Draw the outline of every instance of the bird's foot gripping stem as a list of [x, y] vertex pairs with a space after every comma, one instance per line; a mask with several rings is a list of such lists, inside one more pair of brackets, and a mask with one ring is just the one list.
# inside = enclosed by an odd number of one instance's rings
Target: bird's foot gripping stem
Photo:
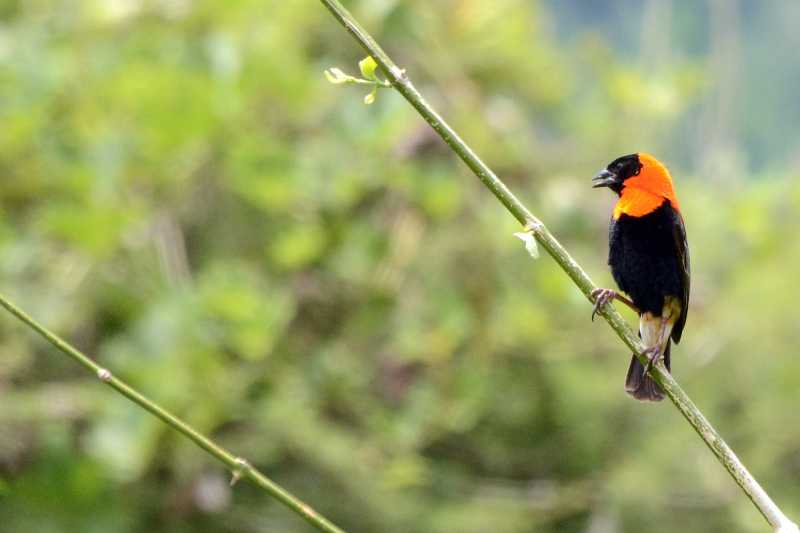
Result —
[[655, 346], [649, 347], [644, 350], [640, 353], [640, 356], [647, 354], [648, 356], [648, 363], [644, 367], [643, 376], [647, 374], [650, 369], [655, 365], [662, 356], [662, 352], [660, 344]]
[[623, 303], [638, 313], [639, 309], [631, 301], [624, 297], [614, 290], [598, 288], [590, 292], [589, 297], [591, 299], [597, 297], [592, 312], [591, 319], [593, 320], [595, 315], [599, 313], [605, 305], [610, 303], [616, 299]]

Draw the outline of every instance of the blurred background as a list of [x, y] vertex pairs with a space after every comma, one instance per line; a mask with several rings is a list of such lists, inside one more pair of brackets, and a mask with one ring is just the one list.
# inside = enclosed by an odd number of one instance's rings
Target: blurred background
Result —
[[[355, 76], [364, 53], [319, 2], [308, 0], [0, 0], [0, 292], [75, 346], [306, 501], [348, 532], [762, 532], [766, 522], [671, 404], [636, 404], [622, 390], [630, 354], [604, 321], [590, 322], [591, 305], [548, 256], [533, 261], [513, 234], [520, 227], [399, 95], [381, 90], [372, 106], [363, 104], [368, 88], [331, 85], [322, 73], [333, 66]], [[672, 172], [689, 236], [693, 270], [691, 308], [682, 342], [673, 351], [673, 375], [788, 516], [800, 521], [800, 323], [799, 159], [800, 6], [788, 1], [374, 0], [345, 3], [423, 94], [556, 236], [600, 287], [614, 286], [606, 264], [608, 224], [615, 198], [608, 190], [591, 190], [590, 179], [616, 157], [643, 150], [666, 162]], [[311, 532], [304, 521], [250, 485], [228, 488], [229, 472], [178, 434], [114, 392], [7, 314], [0, 312], [0, 530], [12, 532]]]

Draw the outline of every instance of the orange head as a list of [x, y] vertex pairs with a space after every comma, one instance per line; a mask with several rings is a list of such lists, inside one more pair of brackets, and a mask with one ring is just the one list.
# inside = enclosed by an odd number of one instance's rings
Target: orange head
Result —
[[621, 157], [609, 164], [607, 168], [599, 173], [592, 181], [601, 180], [594, 187], [608, 187], [621, 196], [614, 210], [614, 218], [619, 218], [622, 213], [635, 217], [645, 215], [657, 209], [667, 199], [676, 211], [680, 211], [678, 205], [669, 173], [665, 166], [654, 158], [646, 154], [640, 153]]

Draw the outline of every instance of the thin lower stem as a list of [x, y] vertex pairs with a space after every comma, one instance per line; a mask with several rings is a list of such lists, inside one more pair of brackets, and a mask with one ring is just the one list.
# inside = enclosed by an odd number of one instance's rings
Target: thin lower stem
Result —
[[303, 502], [251, 466], [247, 461], [230, 453], [181, 420], [116, 377], [108, 370], [102, 367], [40, 324], [0, 294], [0, 305], [39, 334], [58, 349], [91, 371], [111, 387], [190, 439], [201, 448], [224, 464], [234, 472], [233, 482], [243, 479], [259, 487], [292, 510], [319, 530], [328, 533], [345, 533]]

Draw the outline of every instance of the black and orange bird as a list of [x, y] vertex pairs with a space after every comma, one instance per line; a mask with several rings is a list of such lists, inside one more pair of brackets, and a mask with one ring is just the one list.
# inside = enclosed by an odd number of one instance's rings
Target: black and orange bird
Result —
[[636, 356], [632, 357], [625, 382], [627, 394], [638, 400], [656, 402], [665, 399], [665, 393], [646, 371], [663, 356], [666, 369], [670, 371], [670, 354], [671, 342], [679, 343], [685, 325], [688, 309], [690, 285], [690, 261], [685, 229], [669, 172], [663, 164], [649, 155], [638, 153], [618, 158], [592, 179], [595, 187], [608, 187], [619, 195], [610, 225], [608, 262], [614, 279], [619, 288], [629, 299], [610, 289], [595, 289], [590, 296], [596, 299], [591, 318], [607, 304], [615, 299], [631, 307], [639, 316], [639, 335], [646, 347], [649, 361], [645, 368]]

